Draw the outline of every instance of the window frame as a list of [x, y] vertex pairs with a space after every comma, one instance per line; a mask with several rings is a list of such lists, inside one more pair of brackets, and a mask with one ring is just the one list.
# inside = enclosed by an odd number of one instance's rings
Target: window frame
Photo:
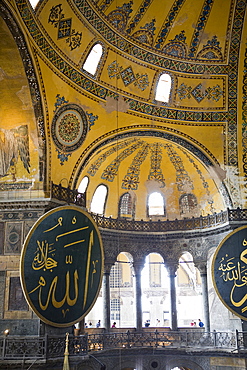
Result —
[[[157, 191], [152, 191], [152, 192], [148, 194], [147, 199], [146, 207], [147, 211], [147, 217], [151, 218], [154, 217], [156, 218], [161, 217], [166, 217], [166, 204], [164, 195], [161, 192]], [[152, 194], [153, 194], [156, 193], [160, 194], [160, 195], [163, 199], [163, 214], [150, 214], [149, 211], [149, 199]]]
[[[172, 96], [174, 83], [174, 76], [170, 72], [164, 71], [158, 74], [156, 78], [156, 82], [154, 90], [154, 103], [159, 104], [166, 105], [170, 105], [172, 100]], [[157, 91], [159, 84], [160, 80], [163, 75], [167, 75], [170, 77], [171, 81], [170, 90], [167, 103], [162, 100], [158, 100], [156, 99]]]
[[[135, 216], [135, 196], [129, 192], [127, 191], [120, 196], [118, 206], [118, 218], [123, 219], [129, 219], [133, 220]], [[127, 207], [130, 211], [130, 213], [122, 213], [121, 211], [121, 207], [122, 201], [125, 195], [128, 195], [130, 200], [130, 204], [127, 205]], [[130, 215], [130, 217], [127, 216]], [[129, 203], [129, 200], [128, 201]]]
[[[86, 55], [81, 64], [81, 71], [86, 74], [92, 78], [96, 78], [98, 75], [99, 71], [102, 66], [102, 62], [105, 56], [105, 47], [103, 43], [101, 41], [97, 40], [98, 41], [94, 41], [92, 45], [89, 47], [88, 48], [89, 52], [85, 51], [85, 53]], [[96, 45], [100, 45], [102, 48], [102, 52], [97, 64], [97, 66], [94, 74], [91, 73], [85, 69], [84, 70], [84, 66], [89, 56], [93, 50], [93, 49]]]
[[[95, 190], [91, 199], [90, 206], [90, 212], [96, 214], [104, 216], [105, 212], [106, 205], [108, 196], [108, 190], [109, 192], [108, 186], [102, 183], [98, 185]], [[92, 202], [94, 197], [97, 190], [100, 186], [104, 186], [106, 189], [106, 194], [104, 203], [103, 208], [103, 213], [100, 213], [92, 211]]]

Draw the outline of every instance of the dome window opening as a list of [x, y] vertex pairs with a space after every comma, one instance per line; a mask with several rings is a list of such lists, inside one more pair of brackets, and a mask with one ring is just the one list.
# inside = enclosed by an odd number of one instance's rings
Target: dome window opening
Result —
[[103, 51], [102, 45], [98, 43], [99, 44], [95, 44], [89, 53], [83, 66], [83, 70], [87, 71], [89, 73], [94, 76], [95, 75], [101, 58]]
[[159, 78], [159, 80], [157, 84], [155, 99], [157, 101], [159, 101], [167, 103], [169, 102], [170, 93], [171, 89], [171, 77], [169, 74], [163, 73]]
[[155, 216], [159, 215], [164, 216], [165, 214], [164, 198], [163, 197], [160, 193], [156, 192], [154, 192], [150, 194], [148, 198], [148, 215], [151, 216]]
[[91, 212], [95, 213], [96, 214], [103, 215], [104, 213], [106, 199], [107, 193], [107, 187], [104, 185], [99, 185], [95, 191], [95, 192], [92, 199], [91, 206]]
[[78, 188], [78, 192], [81, 193], [85, 193], [86, 190], [89, 182], [89, 179], [86, 175], [82, 180]]
[[39, 1], [40, 0], [29, 0], [31, 5], [34, 10], [36, 6]]

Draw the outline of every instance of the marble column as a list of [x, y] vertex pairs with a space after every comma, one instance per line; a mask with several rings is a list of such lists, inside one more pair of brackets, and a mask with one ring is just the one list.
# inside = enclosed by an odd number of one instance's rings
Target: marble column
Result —
[[110, 272], [112, 265], [113, 264], [105, 264], [104, 272], [103, 277], [102, 284], [102, 288], [103, 308], [103, 324], [102, 326], [107, 330], [111, 329], [110, 328]]
[[207, 263], [205, 260], [204, 262], [196, 263], [195, 264], [195, 265], [198, 269], [200, 273], [202, 285], [202, 292], [203, 306], [203, 310], [204, 316], [202, 320], [204, 322], [205, 330], [206, 332], [210, 332], [210, 324], [209, 305], [208, 291], [207, 272]]
[[176, 295], [176, 288], [175, 283], [176, 273], [178, 266], [178, 264], [176, 263], [167, 263], [166, 266], [168, 272], [168, 276], [170, 280], [170, 298], [171, 322], [171, 329], [175, 331], [177, 330], [177, 307], [176, 300], [177, 302]]
[[137, 330], [141, 330], [142, 328], [142, 297], [141, 280], [141, 276], [142, 270], [144, 266], [144, 262], [135, 262], [133, 263], [135, 282], [135, 292], [136, 312], [136, 328]]

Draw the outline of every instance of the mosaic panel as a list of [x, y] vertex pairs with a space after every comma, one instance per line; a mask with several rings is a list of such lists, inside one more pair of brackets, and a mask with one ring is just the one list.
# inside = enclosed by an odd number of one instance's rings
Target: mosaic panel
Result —
[[146, 12], [153, 0], [143, 0], [139, 8], [136, 13], [133, 17], [126, 30], [126, 32], [130, 34], [135, 28], [142, 18], [143, 16]]
[[125, 148], [137, 140], [135, 139], [130, 139], [132, 140], [128, 140], [114, 146], [98, 157], [98, 159], [91, 164], [87, 172], [89, 175], [94, 176], [101, 165], [110, 155], [119, 151], [119, 150]]
[[[76, 70], [60, 57], [52, 48], [40, 32], [29, 10], [26, 5], [25, 1], [21, 0], [17, 0], [17, 4], [24, 20], [29, 28], [30, 32], [40, 49], [53, 65], [65, 76], [79, 87], [99, 98], [104, 100], [108, 96], [119, 97], [116, 93], [98, 84], [94, 81], [90, 80], [79, 71]], [[161, 66], [169, 69], [198, 74], [207, 73], [211, 74], [216, 73], [226, 74], [229, 68], [225, 65], [221, 66], [191, 64], [183, 63], [163, 58], [154, 54], [149, 53], [145, 53], [141, 56], [145, 56], [144, 60]], [[198, 122], [195, 112], [191, 113], [184, 111], [169, 109], [163, 107], [159, 108], [146, 103], [139, 102], [129, 98], [125, 98], [126, 101], [130, 103], [130, 109], [139, 114], [143, 114], [161, 118], [181, 119], [180, 117], [182, 112], [185, 121], [194, 121]], [[201, 116], [201, 121], [226, 121], [227, 117], [226, 112], [211, 113], [203, 112]], [[84, 8], [90, 12], [90, 7]], [[83, 5], [87, 0], [82, 0]], [[118, 34], [114, 36], [118, 39]], [[138, 56], [135, 52], [134, 56]], [[140, 51], [144, 52], [141, 48]]]
[[148, 152], [149, 145], [145, 143], [144, 143], [141, 149], [136, 155], [133, 160], [122, 182], [122, 189], [133, 190], [137, 190], [138, 188], [139, 181], [140, 167], [144, 160], [146, 159]]
[[223, 56], [221, 52], [221, 48], [217, 39], [217, 36], [213, 36], [211, 40], [208, 40], [206, 45], [204, 45], [202, 50], [197, 54], [197, 59], [217, 60], [223, 61]]
[[88, 129], [88, 123], [86, 115], [83, 109], [79, 106], [75, 104], [64, 104], [59, 107], [55, 113], [52, 121], [51, 132], [53, 140], [55, 144], [63, 153], [72, 152], [79, 148], [85, 139]]
[[202, 9], [196, 26], [195, 27], [194, 32], [191, 43], [188, 55], [192, 58], [195, 57], [196, 51], [197, 51], [200, 40], [202, 34], [211, 11], [214, 1], [215, 0], [205, 0]]
[[132, 11], [133, 0], [130, 0], [129, 3], [125, 3], [121, 6], [117, 6], [116, 10], [111, 11], [107, 17], [108, 19], [118, 30], [123, 31], [125, 28], [127, 24], [129, 18]]
[[177, 93], [180, 100], [182, 100], [186, 98], [190, 99], [192, 97], [199, 103], [205, 98], [218, 102], [221, 98], [223, 95], [223, 91], [219, 85], [217, 84], [218, 85], [212, 87], [204, 88], [202, 83], [199, 84], [194, 88], [183, 83], [182, 83], [177, 90]]
[[181, 34], [176, 35], [175, 38], [168, 43], [167, 43], [163, 49], [163, 52], [170, 55], [182, 58], [186, 58], [187, 53], [187, 49], [185, 31], [183, 30], [179, 33]]
[[210, 210], [213, 214], [215, 212], [214, 203], [214, 202], [209, 190], [209, 185], [207, 181], [205, 179], [201, 172], [201, 171], [196, 163], [192, 157], [184, 150], [182, 150], [185, 156], [187, 156], [187, 157], [192, 164], [199, 176], [201, 180], [203, 188], [205, 189], [207, 196], [207, 201], [210, 206]]
[[185, 0], [175, 0], [169, 12], [167, 17], [164, 22], [160, 32], [158, 36], [157, 37], [155, 44], [155, 48], [160, 49], [161, 49], [162, 46], [168, 33], [171, 28], [174, 21], [177, 15]]
[[[120, 35], [114, 34], [106, 23], [102, 24], [102, 19], [98, 17], [91, 8], [87, 1], [88, 0], [76, 0], [75, 3], [78, 9], [87, 20], [96, 30], [100, 32], [103, 37], [115, 47], [143, 61], [159, 66], [159, 67], [183, 72], [187, 72], [194, 71], [191, 73], [205, 73], [207, 69], [211, 73], [227, 73], [228, 66], [224, 65], [201, 65], [190, 63], [186, 63], [165, 58], [164, 56], [158, 55], [154, 53], [146, 51], [136, 45], [134, 45]], [[169, 15], [165, 23], [169, 24], [169, 28], [164, 28], [162, 35], [163, 38], [168, 32], [172, 25], [172, 20], [174, 19], [174, 15], [177, 11], [177, 6], [181, 7], [184, 0], [179, 0], [174, 2], [174, 4], [170, 11], [171, 15]]]
[[61, 4], [53, 6], [50, 10], [50, 13], [48, 19], [48, 23], [51, 23], [58, 31], [57, 38], [60, 39], [66, 38], [66, 42], [68, 43], [71, 50], [71, 51], [75, 49], [81, 45], [82, 33], [74, 30], [72, 27], [72, 19], [70, 18], [64, 19], [65, 15], [63, 13], [62, 6]]
[[142, 27], [140, 27], [140, 30], [133, 33], [132, 37], [137, 40], [141, 43], [148, 45], [153, 45], [154, 32], [156, 28], [155, 25], [156, 20], [154, 18], [151, 22], [147, 23]]
[[161, 187], [165, 187], [165, 179], [164, 179], [161, 167], [162, 155], [161, 145], [158, 143], [154, 143], [154, 144], [150, 146], [151, 154], [151, 158], [150, 172], [148, 176], [148, 179], [151, 180], [155, 180], [159, 182]]
[[125, 86], [127, 86], [133, 82], [135, 83], [133, 84], [142, 90], [142, 91], [146, 89], [149, 85], [148, 76], [147, 74], [140, 74], [138, 73], [135, 75], [131, 66], [127, 67], [128, 68], [123, 69], [123, 67], [118, 64], [117, 61], [113, 61], [108, 67], [108, 76], [111, 78], [116, 77], [118, 80], [121, 76], [123, 82]]
[[114, 182], [113, 181], [118, 172], [119, 165], [120, 165], [123, 160], [132, 154], [135, 150], [141, 146], [142, 146], [143, 142], [142, 141], [138, 141], [138, 142], [130, 146], [131, 147], [126, 149], [118, 155], [115, 160], [114, 159], [108, 167], [104, 170], [102, 175], [101, 178], [110, 182]]
[[176, 171], [176, 181], [177, 187], [179, 191], [184, 191], [185, 188], [187, 193], [189, 187], [192, 191], [194, 189], [192, 180], [191, 180], [189, 175], [187, 171], [185, 170], [182, 159], [181, 158], [175, 150], [172, 145], [167, 145], [163, 146], [167, 149], [167, 153], [171, 162], [173, 165]]
[[[240, 0], [237, 0], [236, 5], [233, 23], [233, 30], [230, 48], [229, 78], [228, 83], [228, 104], [229, 108], [228, 123], [228, 154], [227, 163], [232, 166], [238, 166], [237, 139], [237, 104], [236, 93], [238, 85], [238, 65], [239, 49], [240, 45], [241, 35], [246, 8], [246, 3]], [[232, 193], [236, 200], [238, 199], [237, 194], [233, 194], [236, 192], [232, 188]]]
[[30, 174], [30, 161], [29, 138], [29, 134], [28, 125], [21, 125], [15, 128], [4, 130], [1, 129], [2, 140], [1, 141], [1, 153], [0, 172], [0, 176], [3, 177], [6, 175], [11, 175], [13, 183], [16, 181], [17, 172], [16, 168], [18, 159], [20, 158], [26, 171]]

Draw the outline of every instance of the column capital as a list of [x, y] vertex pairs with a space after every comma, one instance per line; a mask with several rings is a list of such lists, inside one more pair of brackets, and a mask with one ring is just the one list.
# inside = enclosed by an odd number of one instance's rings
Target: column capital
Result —
[[104, 273], [105, 275], [109, 274], [110, 276], [110, 273], [111, 269], [114, 264], [114, 262], [105, 261], [104, 266]]
[[194, 262], [196, 269], [197, 267], [201, 275], [204, 275], [202, 274], [206, 275], [207, 273], [207, 261], [203, 261], [197, 262], [196, 261]]
[[165, 262], [165, 267], [166, 267], [168, 272], [168, 276], [171, 277], [173, 276], [174, 277], [176, 276], [176, 272], [179, 266], [179, 263], [177, 262]]
[[140, 275], [144, 267], [145, 261], [141, 260], [137, 260], [139, 261], [133, 261], [132, 265], [134, 270], [134, 275], [137, 276], [135, 275]]

